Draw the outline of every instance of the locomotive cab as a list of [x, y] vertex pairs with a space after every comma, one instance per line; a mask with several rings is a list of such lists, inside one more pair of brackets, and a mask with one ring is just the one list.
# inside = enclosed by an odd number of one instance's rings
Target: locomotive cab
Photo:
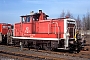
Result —
[[23, 22], [25, 22], [38, 21], [43, 20], [47, 20], [47, 17], [50, 17], [41, 11], [43, 10], [39, 10], [39, 13], [34, 13], [34, 11], [31, 12], [30, 15], [21, 16], [21, 22], [25, 23]]

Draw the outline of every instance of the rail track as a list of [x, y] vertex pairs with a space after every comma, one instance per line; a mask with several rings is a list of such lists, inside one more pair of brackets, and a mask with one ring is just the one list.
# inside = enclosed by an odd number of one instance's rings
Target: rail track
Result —
[[[15, 57], [22, 60], [26, 60], [26, 58], [29, 60], [29, 59], [32, 60], [51, 60], [51, 59], [39, 58], [41, 57], [31, 55], [27, 56], [29, 55], [20, 54], [8, 52], [4, 51], [0, 51], [0, 53], [4, 55], [4, 56], [8, 55], [15, 56], [13, 57], [17, 56]], [[23, 57], [23, 58], [22, 59], [22, 57]]]
[[[67, 52], [58, 52], [52, 51], [54, 52], [50, 51], [40, 50], [32, 49], [28, 50], [27, 48], [24, 48], [21, 52], [19, 47], [8, 46], [2, 45], [0, 47], [0, 53], [5, 54], [6, 54], [19, 57], [23, 57], [23, 60], [24, 60], [24, 58], [30, 59], [29, 58], [32, 60], [41, 60], [39, 59], [44, 60], [77, 60], [75, 59], [82, 60], [90, 60], [90, 56], [89, 58], [90, 55], [90, 52], [88, 51], [83, 51], [78, 54], [71, 54]], [[8, 50], [3, 49], [5, 48]], [[15, 50], [10, 50], [13, 49]]]
[[[23, 52], [26, 52], [24, 51], [22, 52], [22, 51], [17, 50], [18, 49], [18, 47], [12, 47], [12, 46], [4, 46], [4, 45], [0, 46], [0, 47], [5, 47], [0, 49], [0, 54], [4, 56], [12, 56], [14, 58], [13, 56], [15, 56], [15, 58], [17, 59], [17, 58], [21, 60], [67, 60], [63, 58], [53, 58], [53, 57], [48, 57], [48, 56], [41, 56], [36, 54], [27, 54], [27, 53], [25, 54], [25, 53], [23, 53]], [[8, 48], [15, 48], [16, 49], [16, 51], [14, 50], [13, 51], [10, 51], [11, 49]], [[4, 48], [8, 49], [8, 50], [6, 50]], [[9, 51], [8, 51], [9, 50]], [[35, 51], [34, 52], [35, 52]], [[22, 59], [21, 59], [22, 58]]]
[[6, 54], [0, 53], [0, 60], [33, 60], [31, 59], [30, 59], [19, 57]]

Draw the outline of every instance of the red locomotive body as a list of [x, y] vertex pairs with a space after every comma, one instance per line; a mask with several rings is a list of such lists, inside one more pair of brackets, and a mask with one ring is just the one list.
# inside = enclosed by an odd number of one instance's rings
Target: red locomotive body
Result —
[[[14, 43], [14, 44], [18, 44], [15, 42], [16, 41], [19, 43], [20, 41], [25, 45], [30, 45], [30, 46], [35, 48], [36, 47], [43, 49], [47, 49], [45, 50], [50, 49], [68, 49], [70, 48], [70, 44], [74, 44], [75, 38], [74, 38], [76, 27], [76, 21], [74, 19], [66, 18], [49, 19], [46, 18], [48, 17], [50, 17], [41, 11], [43, 10], [39, 10], [39, 13], [36, 13], [32, 12], [31, 15], [21, 16], [21, 22], [19, 23], [15, 23], [14, 28], [14, 35], [13, 37]], [[18, 39], [16, 40], [15, 41], [14, 39]]]
[[0, 23], [0, 43], [2, 43], [6, 44], [7, 42], [7, 33], [12, 33], [12, 28], [11, 30], [12, 25], [10, 24], [4, 23]]
[[[43, 38], [57, 38], [58, 37], [64, 39], [65, 35], [64, 37], [64, 33], [66, 33], [65, 29], [66, 30], [68, 30], [70, 29], [68, 28], [73, 29], [70, 31], [72, 35], [71, 36], [70, 38], [74, 38], [73, 35], [75, 31], [73, 31], [74, 28], [75, 30], [75, 23], [73, 20], [74, 24], [70, 24], [69, 22], [69, 24], [66, 22], [64, 22], [68, 20], [62, 19], [56, 19], [54, 20], [47, 20], [37, 21], [33, 21], [33, 23], [30, 22], [26, 23], [28, 22], [22, 23], [16, 23], [15, 26], [15, 32], [14, 30], [15, 36], [24, 36], [22, 37], [26, 36], [24, 37], [30, 37]], [[68, 27], [64, 26], [67, 24], [68, 24]], [[59, 35], [59, 36], [56, 35], [60, 34]]]

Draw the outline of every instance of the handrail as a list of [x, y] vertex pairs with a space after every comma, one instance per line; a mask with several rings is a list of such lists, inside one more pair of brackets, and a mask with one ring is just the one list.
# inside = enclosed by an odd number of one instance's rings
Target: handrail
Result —
[[[59, 40], [59, 35], [60, 31], [59, 33], [59, 27], [57, 22], [51, 22], [53, 23], [49, 23], [48, 26], [48, 35], [50, 32], [50, 24], [55, 24], [55, 35], [56, 33], [56, 27], [58, 27], [58, 38]], [[59, 41], [58, 42], [59, 44]]]

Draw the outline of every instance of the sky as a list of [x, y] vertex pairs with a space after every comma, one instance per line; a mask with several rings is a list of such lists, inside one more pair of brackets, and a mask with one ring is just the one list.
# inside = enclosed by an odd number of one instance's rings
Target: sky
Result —
[[85, 13], [86, 15], [87, 10], [88, 11], [90, 12], [90, 0], [0, 0], [0, 23], [9, 23], [13, 24], [17, 22], [20, 22], [20, 16], [23, 15], [30, 14], [31, 11], [38, 12], [39, 8], [40, 9], [44, 10], [42, 11], [49, 15], [49, 18], [56, 18], [60, 17], [61, 12], [64, 10], [65, 12], [70, 11], [74, 17], [77, 17], [79, 15], [81, 18]]

